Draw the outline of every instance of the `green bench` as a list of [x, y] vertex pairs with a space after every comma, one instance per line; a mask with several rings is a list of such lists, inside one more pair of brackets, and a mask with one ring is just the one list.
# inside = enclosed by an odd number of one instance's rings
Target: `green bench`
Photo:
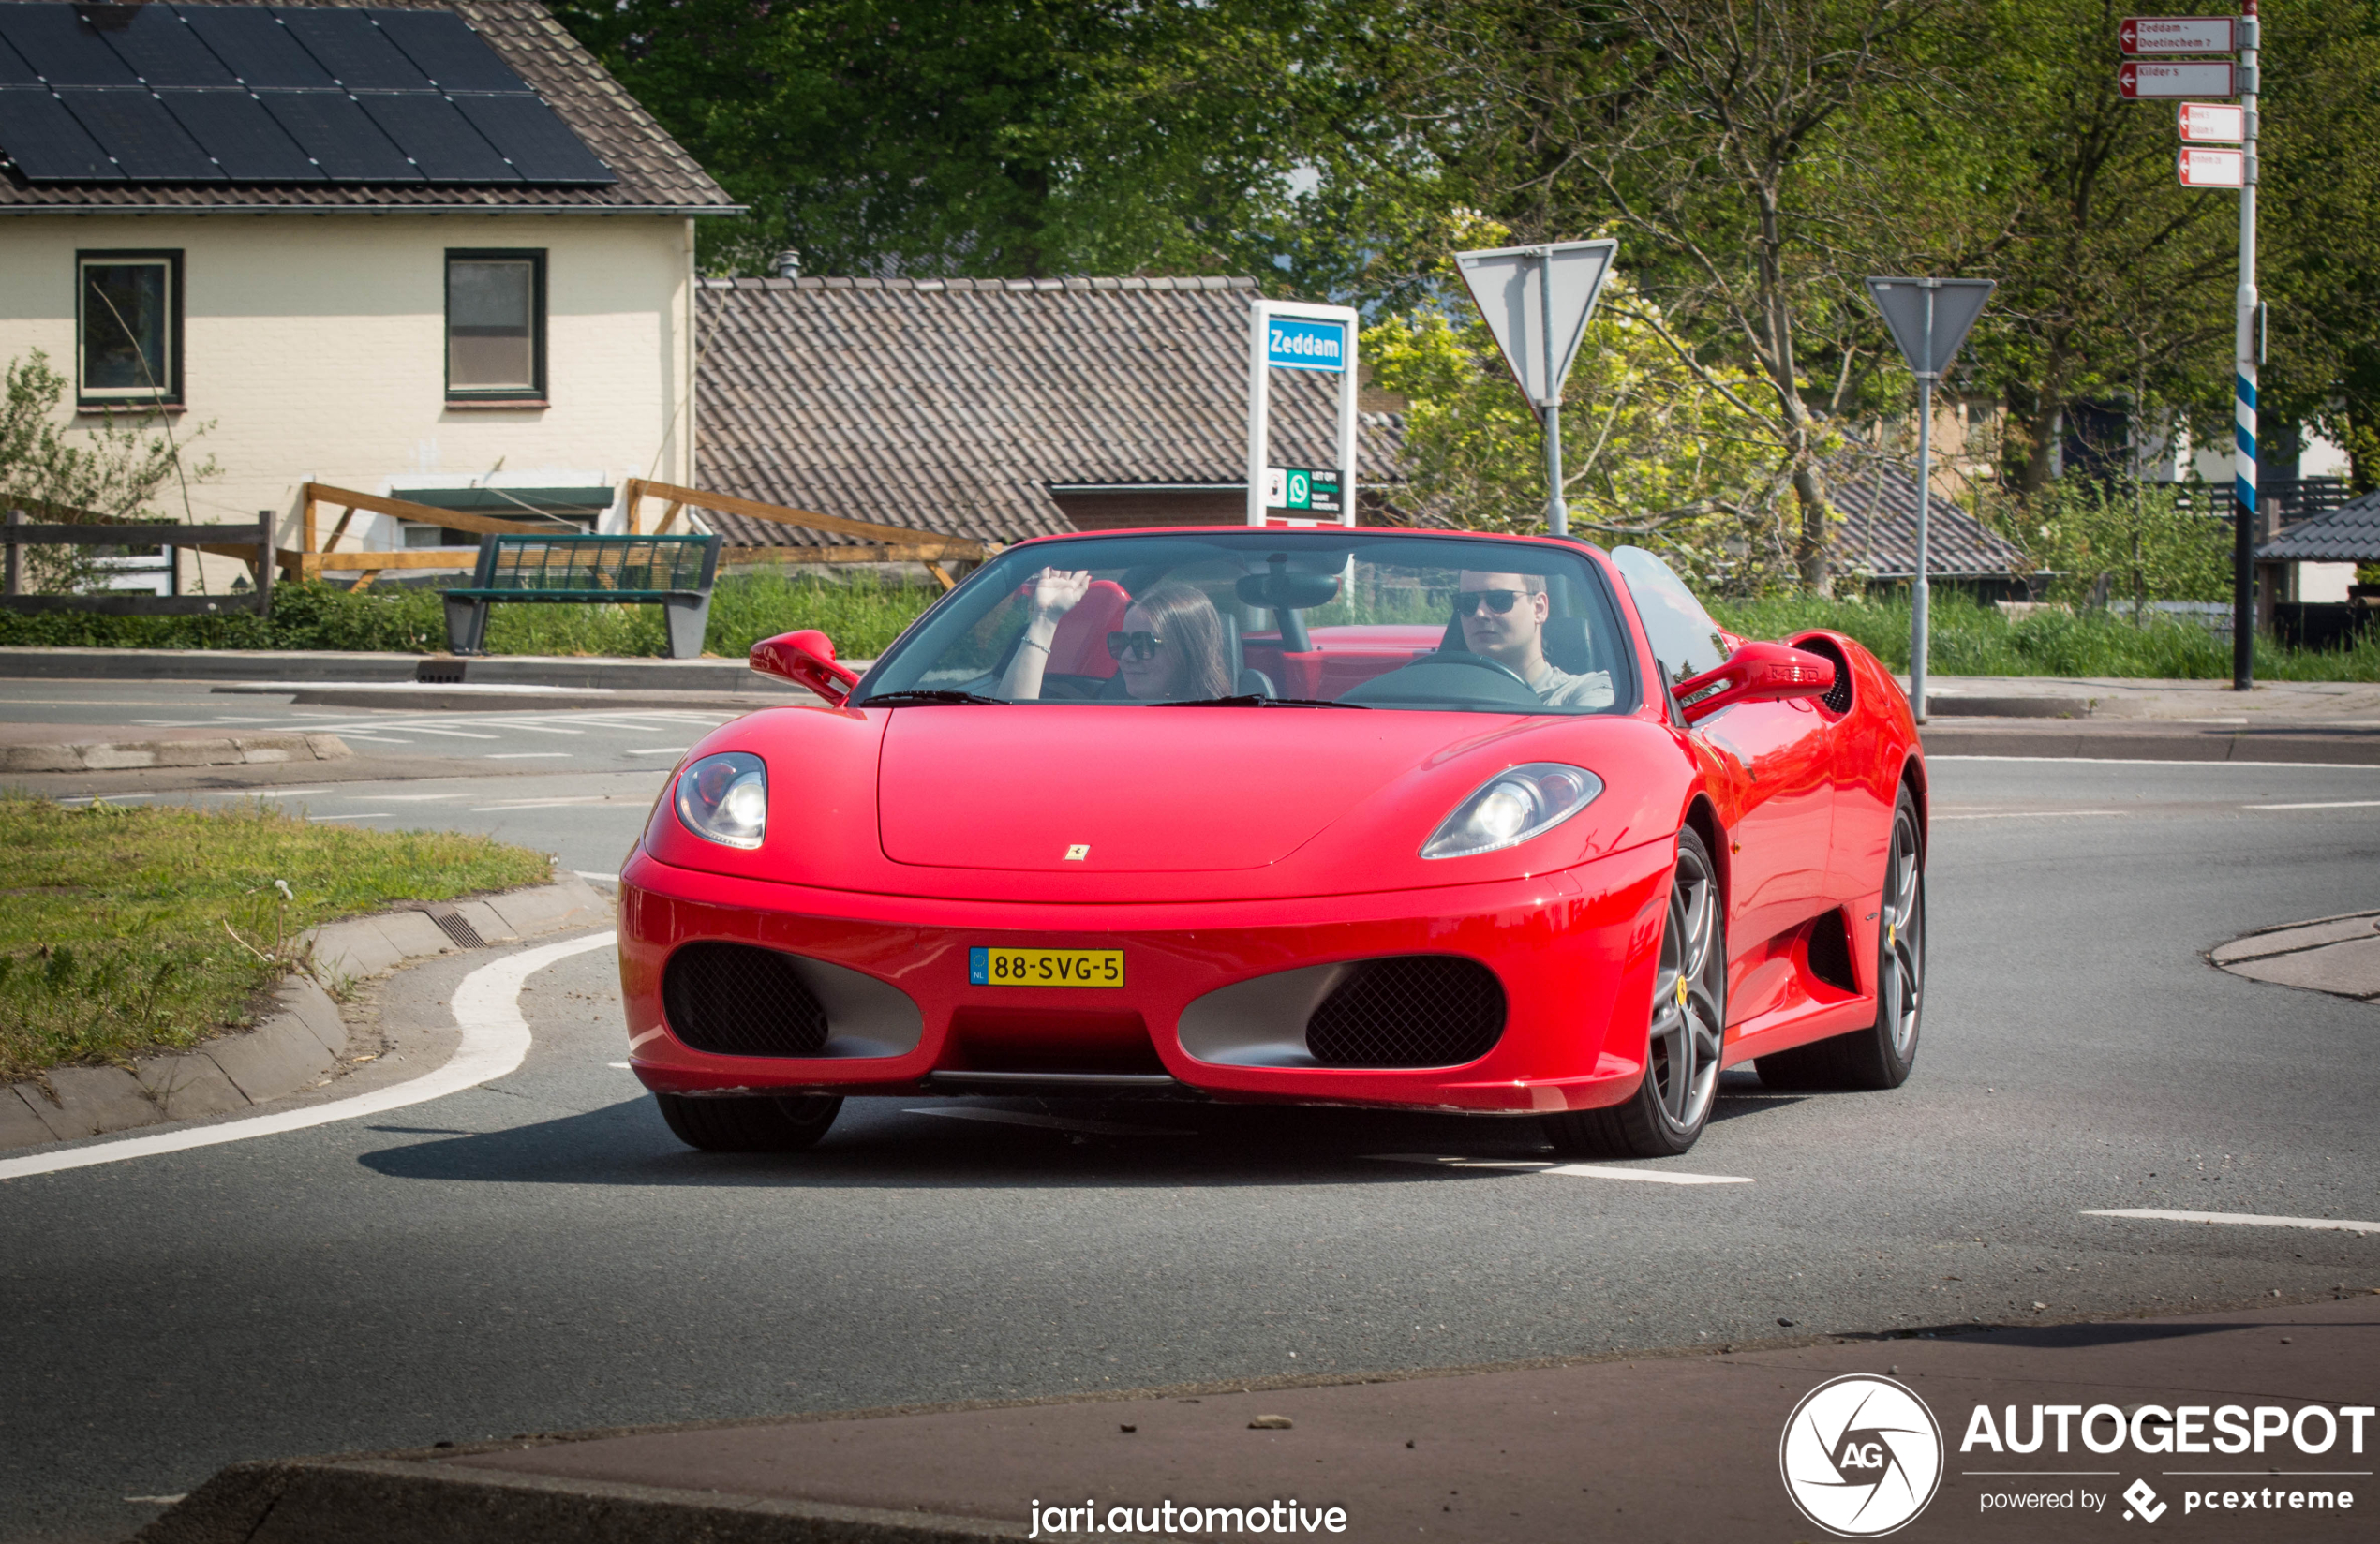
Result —
[[719, 535], [522, 535], [491, 533], [483, 537], [471, 585], [443, 592], [449, 649], [457, 656], [482, 654], [489, 605], [503, 602], [660, 604], [664, 610], [672, 659], [697, 658], [701, 653], [721, 541]]

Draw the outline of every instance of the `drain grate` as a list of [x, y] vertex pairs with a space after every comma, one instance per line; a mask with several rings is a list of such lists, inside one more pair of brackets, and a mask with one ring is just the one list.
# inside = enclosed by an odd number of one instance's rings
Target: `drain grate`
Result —
[[488, 943], [478, 932], [472, 923], [451, 905], [437, 903], [419, 907], [460, 949], [475, 950], [486, 947]]

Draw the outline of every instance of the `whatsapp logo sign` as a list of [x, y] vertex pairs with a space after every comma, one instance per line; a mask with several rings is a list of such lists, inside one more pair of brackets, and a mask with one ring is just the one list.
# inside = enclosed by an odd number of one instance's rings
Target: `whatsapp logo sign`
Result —
[[1888, 1535], [1918, 1517], [1935, 1495], [1943, 1473], [1944, 1442], [1927, 1406], [1911, 1390], [1888, 1378], [1852, 1374], [1830, 1380], [1807, 1394], [1787, 1420], [1779, 1449], [1780, 1471], [1788, 1493], [1808, 1521], [1840, 1537], [1865, 1538]]

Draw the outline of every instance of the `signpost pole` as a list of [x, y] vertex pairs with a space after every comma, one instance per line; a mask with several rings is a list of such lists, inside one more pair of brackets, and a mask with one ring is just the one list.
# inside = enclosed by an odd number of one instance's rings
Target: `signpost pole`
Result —
[[[1929, 629], [1928, 537], [1929, 533], [1931, 402], [1936, 372], [1928, 369], [1916, 371], [1920, 408], [1915, 557], [1912, 616], [1911, 700], [1916, 722], [1927, 722], [1926, 681]], [[1938, 280], [1921, 280], [1925, 287], [1924, 358], [1930, 362], [1934, 355], [1935, 304]]]
[[1568, 535], [1568, 527], [1560, 435], [1560, 400], [1563, 380], [1557, 372], [1553, 308], [1553, 247], [1542, 248], [1540, 258], [1541, 269], [1540, 295], [1545, 379], [1550, 399], [1542, 408], [1542, 431], [1548, 480], [1547, 521], [1549, 533], [1556, 537]]
[[2236, 321], [2233, 689], [2242, 692], [2254, 686], [2254, 646], [2256, 625], [2254, 579], [2254, 553], [2257, 503], [2257, 463], [2256, 453], [2258, 364], [2256, 346], [2259, 295], [2256, 278], [2256, 203], [2258, 180], [2258, 117], [2260, 24], [2256, 0], [2243, 0], [2239, 30], [2239, 100], [2244, 111], [2243, 181], [2239, 195], [2239, 272]]
[[1270, 306], [1261, 299], [1252, 304], [1248, 422], [1246, 523], [1253, 527], [1265, 525], [1265, 478], [1269, 449], [1270, 367], [1268, 362], [1267, 338]]

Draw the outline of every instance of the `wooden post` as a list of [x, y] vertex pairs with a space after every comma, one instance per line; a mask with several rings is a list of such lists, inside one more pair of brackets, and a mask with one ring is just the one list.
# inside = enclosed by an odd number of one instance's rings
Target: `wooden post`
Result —
[[627, 533], [631, 535], [642, 534], [641, 523], [642, 480], [632, 478], [627, 481], [624, 491]]
[[663, 515], [660, 523], [656, 527], [655, 534], [666, 534], [683, 509], [682, 503], [674, 501], [666, 504]]
[[[327, 541], [323, 544], [320, 550], [325, 552], [335, 549], [346, 531], [355, 511], [353, 505], [343, 509], [340, 516]], [[310, 534], [308, 551], [314, 550], [310, 544], [311, 539]]]
[[317, 502], [314, 493], [314, 485], [310, 482], [304, 487], [303, 522], [303, 552], [312, 553], [317, 551]]
[[369, 569], [362, 572], [351, 586], [350, 593], [362, 592], [369, 586], [383, 570], [378, 569]]

